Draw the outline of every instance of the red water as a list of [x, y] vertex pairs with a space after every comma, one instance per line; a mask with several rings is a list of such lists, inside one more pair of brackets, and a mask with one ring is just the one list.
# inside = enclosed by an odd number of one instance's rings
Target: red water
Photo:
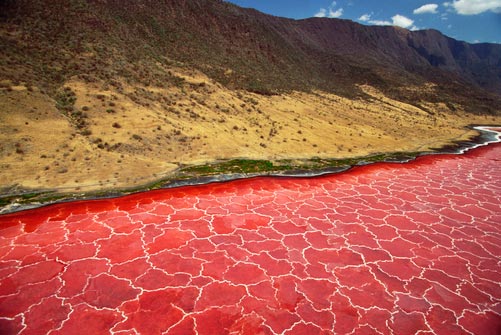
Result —
[[58, 204], [35, 210], [0, 216], [0, 334], [293, 334], [428, 334], [501, 334], [501, 145], [491, 145], [460, 156], [447, 155], [423, 157], [409, 164], [379, 164], [357, 168], [343, 174], [307, 179], [260, 178], [201, 186], [149, 192], [115, 199]]

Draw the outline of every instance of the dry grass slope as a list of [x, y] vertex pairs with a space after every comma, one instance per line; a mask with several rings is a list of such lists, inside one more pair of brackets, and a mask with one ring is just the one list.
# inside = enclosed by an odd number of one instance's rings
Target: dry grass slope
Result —
[[[130, 2], [114, 1], [55, 0], [47, 1], [8, 0], [1, 3], [0, 18], [0, 188], [2, 194], [48, 189], [63, 192], [84, 192], [141, 185], [169, 176], [179, 167], [235, 158], [278, 160], [289, 159], [352, 157], [384, 152], [425, 150], [475, 135], [464, 127], [469, 123], [500, 124], [500, 98], [470, 83], [439, 70], [431, 77], [363, 59], [318, 50], [315, 43], [301, 44], [296, 39], [314, 38], [310, 24], [344, 25], [351, 29], [361, 29], [358, 25], [335, 21], [294, 21], [271, 17], [215, 0], [167, 1], [154, 8], [148, 0]], [[201, 7], [207, 14], [202, 18], [196, 15]], [[398, 37], [401, 32], [385, 31]], [[356, 33], [366, 34], [365, 28]]]
[[359, 87], [370, 99], [350, 99], [327, 92], [292, 92], [288, 94], [265, 96], [248, 92], [228, 89], [199, 72], [178, 68], [170, 68], [171, 72], [185, 79], [182, 86], [158, 87], [131, 86], [123, 82], [121, 92], [100, 82], [88, 83], [75, 79], [66, 83], [63, 92], [71, 97], [71, 111], [58, 109], [58, 102], [40, 93], [37, 88], [30, 90], [23, 86], [0, 90], [0, 184], [6, 189], [57, 189], [62, 192], [79, 192], [141, 185], [167, 176], [181, 166], [237, 158], [278, 160], [283, 159], [332, 158], [353, 157], [385, 152], [425, 150], [447, 144], [452, 140], [466, 139], [475, 133], [464, 128], [468, 123], [500, 123], [500, 117], [471, 115], [459, 110], [452, 113], [445, 104], [426, 103], [425, 109], [390, 99], [371, 86]]

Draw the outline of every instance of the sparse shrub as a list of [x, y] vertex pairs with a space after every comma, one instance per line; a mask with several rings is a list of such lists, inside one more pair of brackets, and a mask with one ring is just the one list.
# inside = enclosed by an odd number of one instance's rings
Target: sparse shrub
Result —
[[62, 167], [58, 169], [57, 172], [61, 174], [67, 173], [68, 171], [69, 170], [65, 167]]
[[249, 98], [248, 100], [251, 104], [256, 105], [258, 105], [258, 101], [253, 98]]
[[69, 87], [65, 87], [63, 90], [59, 90], [56, 94], [55, 98], [56, 102], [56, 107], [61, 111], [67, 112], [71, 112], [73, 110], [75, 101], [76, 101], [76, 96], [74, 92]]

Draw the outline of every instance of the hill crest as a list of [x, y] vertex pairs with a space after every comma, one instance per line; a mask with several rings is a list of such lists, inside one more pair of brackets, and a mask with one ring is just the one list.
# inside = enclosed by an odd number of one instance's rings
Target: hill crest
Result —
[[[360, 94], [355, 85], [370, 84], [399, 99], [410, 101], [416, 97], [407, 93], [406, 86], [432, 82], [440, 87], [435, 97], [418, 97], [449, 100], [469, 106], [468, 101], [478, 100], [473, 105], [489, 109], [489, 105], [478, 101], [500, 98], [501, 91], [501, 45], [487, 44], [473, 45], [447, 37], [435, 30], [413, 31], [391, 26], [366, 26], [346, 20], [323, 18], [295, 20], [267, 15], [252, 9], [245, 9], [220, 0], [176, 0], [161, 2], [146, 0], [127, 2], [111, 0], [34, 1], [10, 0], [3, 3], [2, 28], [22, 36], [22, 43], [6, 34], [1, 35], [2, 49], [9, 51], [24, 64], [29, 59], [33, 66], [25, 72], [44, 86], [57, 86], [74, 75], [96, 76], [101, 79], [121, 75], [143, 83], [147, 81], [140, 72], [146, 72], [151, 80], [163, 81], [171, 79], [155, 70], [154, 62], [169, 64], [177, 62], [196, 68], [228, 87], [268, 94], [282, 91], [319, 89], [348, 96]], [[133, 64], [142, 70], [132, 70], [123, 63]], [[91, 60], [81, 56], [91, 52], [96, 56]], [[44, 67], [52, 72], [47, 79], [44, 75]]]

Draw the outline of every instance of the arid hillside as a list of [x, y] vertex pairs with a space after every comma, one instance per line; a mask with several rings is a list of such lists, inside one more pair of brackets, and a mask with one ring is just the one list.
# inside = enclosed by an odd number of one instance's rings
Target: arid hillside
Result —
[[464, 126], [472, 123], [501, 124], [501, 88], [500, 45], [487, 44], [473, 45], [453, 40], [435, 31], [409, 31], [393, 27], [367, 27], [349, 21], [330, 19], [292, 20], [274, 17], [216, 0], [126, 1], [101, 0], [43, 1], [6, 0], [0, 3], [0, 187], [3, 194], [14, 194], [37, 190], [56, 190], [62, 192], [81, 192], [138, 186], [170, 176], [180, 167], [238, 158], [296, 162], [314, 158], [358, 157], [386, 152], [427, 150], [475, 135]]
[[[346, 20], [315, 18], [303, 20], [293, 20], [266, 15], [254, 10], [244, 9], [220, 0], [121, 1], [117, 0], [7, 0], [2, 2], [1, 19], [2, 34], [0, 40], [3, 75], [12, 80], [23, 81], [45, 88], [51, 93], [75, 75], [86, 82], [100, 79], [112, 85], [121, 77], [129, 82], [147, 85], [177, 84], [179, 79], [165, 71], [165, 66], [180, 65], [198, 70], [227, 87], [269, 94], [293, 90], [307, 91], [318, 89], [350, 97], [364, 94], [357, 87], [364, 84], [372, 85], [397, 99], [417, 102], [421, 99], [462, 104], [475, 112], [492, 112], [499, 101], [501, 89], [501, 44], [470, 44], [454, 40], [432, 30], [412, 32], [398, 27], [365, 26]], [[432, 91], [419, 93], [408, 86], [422, 86], [428, 82], [437, 84]]]

